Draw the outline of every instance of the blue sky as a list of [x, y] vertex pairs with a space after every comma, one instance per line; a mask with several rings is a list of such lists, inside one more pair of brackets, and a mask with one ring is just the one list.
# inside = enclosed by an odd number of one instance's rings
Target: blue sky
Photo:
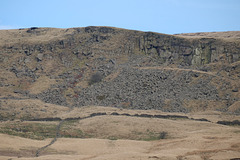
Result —
[[224, 31], [232, 31], [240, 30], [240, 0], [0, 0], [0, 29], [28, 28], [31, 27], [47, 27], [66, 28], [92, 26], [112, 26], [122, 28], [146, 31], [150, 31], [171, 34], [180, 33], [201, 32]]

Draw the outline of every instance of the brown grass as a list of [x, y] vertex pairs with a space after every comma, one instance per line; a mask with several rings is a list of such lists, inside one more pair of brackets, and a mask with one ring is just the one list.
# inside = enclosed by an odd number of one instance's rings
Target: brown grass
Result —
[[52, 104], [41, 102], [43, 101], [30, 99], [16, 100], [9, 99], [7, 100], [1, 100], [1, 106], [0, 111], [1, 118], [8, 119], [8, 120], [13, 119], [23, 119], [21, 120], [27, 119], [40, 118], [49, 117], [53, 117], [60, 113], [64, 113], [70, 109], [67, 107]]
[[240, 31], [229, 31], [227, 32], [204, 32], [194, 33], [190, 33], [176, 34], [176, 36], [187, 38], [212, 38], [221, 39], [229, 41], [239, 41], [240, 39]]
[[[40, 157], [31, 159], [77, 159], [84, 160], [89, 159], [99, 160], [103, 159], [107, 160], [114, 159], [130, 159], [134, 160], [141, 159], [212, 159], [216, 160], [220, 159], [225, 160], [240, 157], [240, 135], [240, 128], [236, 126], [226, 126], [208, 122], [203, 122], [184, 119], [161, 119], [119, 116], [105, 115], [90, 118], [65, 124], [63, 127], [66, 131], [70, 132], [78, 129], [92, 137], [91, 139], [62, 138], [58, 139], [55, 143], [41, 153]], [[207, 118], [215, 123], [218, 120], [227, 120], [240, 119], [240, 116], [228, 115], [218, 112], [198, 112], [189, 114], [169, 113], [165, 113], [160, 111], [150, 110], [146, 111], [138, 110], [130, 110], [107, 107], [96, 107], [92, 106], [75, 109], [70, 112], [61, 113], [57, 116], [66, 117], [82, 117], [87, 116], [93, 113], [104, 112], [108, 114], [113, 112], [135, 114], [176, 114], [196, 118]], [[32, 156], [34, 151], [50, 142], [50, 139], [40, 141], [11, 136], [4, 134], [0, 134], [0, 139], [1, 143], [0, 150], [1, 155], [0, 159], [7, 159], [12, 158], [27, 159]], [[159, 136], [163, 132], [168, 133], [163, 139]], [[50, 122], [44, 122], [46, 125]]]
[[51, 79], [45, 76], [41, 76], [41, 77], [37, 79], [37, 81], [32, 84], [29, 89], [29, 90], [31, 94], [37, 94], [43, 92], [43, 91], [48, 89], [49, 88], [51, 87], [49, 86], [56, 83], [55, 79]]
[[[1, 117], [9, 120], [0, 122], [0, 129], [4, 134], [0, 134], [0, 159], [49, 159], [108, 160], [118, 160], [127, 159], [131, 160], [148, 159], [211, 159], [215, 160], [236, 158], [240, 158], [240, 130], [239, 126], [226, 126], [215, 123], [218, 121], [224, 120], [229, 121], [240, 120], [240, 116], [214, 111], [217, 108], [221, 108], [225, 106], [226, 102], [214, 101], [204, 101], [193, 100], [185, 101], [185, 107], [193, 110], [190, 114], [176, 113], [166, 113], [154, 110], [127, 110], [128, 102], [124, 104], [127, 109], [120, 109], [108, 107], [94, 106], [90, 106], [79, 108], [75, 108], [70, 111], [68, 107], [44, 103], [40, 100], [30, 99], [17, 100], [3, 99], [0, 104]], [[124, 49], [125, 45], [128, 41], [123, 33], [118, 36], [113, 36], [112, 39], [103, 43], [94, 43], [91, 48], [95, 54], [95, 58], [77, 60], [76, 57], [63, 57], [68, 59], [74, 63], [68, 67], [59, 64], [60, 59], [50, 59], [41, 62], [44, 72], [48, 75], [57, 75], [71, 70], [75, 67], [86, 68], [85, 74], [83, 79], [74, 85], [84, 88], [88, 87], [88, 78], [93, 72], [90, 68], [96, 68], [97, 64], [93, 59], [99, 57], [98, 54], [108, 59], [116, 59], [117, 65], [127, 62], [129, 59], [128, 55], [120, 55], [111, 57], [100, 52], [101, 49], [106, 52], [119, 48]], [[22, 96], [13, 90], [28, 90], [34, 94], [40, 93], [56, 82], [48, 77], [43, 75], [40, 70], [35, 73], [40, 77], [34, 82], [29, 78], [22, 79], [16, 77], [14, 73], [4, 69], [14, 62], [19, 62], [19, 68], [22, 64], [21, 60], [23, 57], [19, 54], [11, 54], [2, 52], [5, 56], [1, 65], [1, 83], [4, 84], [0, 89], [0, 97], [15, 96]], [[41, 28], [29, 34], [27, 29], [0, 31], [0, 46], [22, 46], [22, 44], [43, 44], [51, 42], [59, 42], [74, 33], [74, 29], [63, 29]], [[222, 80], [228, 82], [233, 86], [237, 88], [239, 83], [233, 78], [238, 79], [238, 70], [231, 71], [232, 77], [225, 72], [218, 74], [219, 68], [225, 68], [225, 65], [208, 64], [212, 72], [205, 72], [197, 70], [165, 67], [143, 67], [138, 69], [157, 69], [170, 70], [175, 71], [178, 75], [182, 72], [193, 72], [200, 73], [199, 77], [204, 76], [213, 76], [211, 84], [220, 88]], [[64, 122], [60, 130], [61, 135], [66, 138], [60, 138], [52, 145], [42, 152], [38, 158], [33, 157], [37, 149], [48, 144], [53, 139], [44, 139], [54, 136], [56, 126], [59, 122], [39, 122], [19, 121], [29, 119], [50, 117], [71, 118], [86, 117], [97, 112], [104, 112], [108, 115], [94, 117], [82, 120], [68, 121]], [[217, 33], [195, 33], [175, 35], [186, 38], [213, 38], [220, 39], [224, 41], [233, 41], [237, 43], [240, 39], [240, 32], [219, 32]], [[109, 115], [114, 112], [132, 114], [144, 114], [179, 115], [197, 119], [205, 118], [212, 122], [202, 122], [189, 119], [166, 119], [146, 118], [123, 116], [117, 116]], [[36, 59], [37, 53], [33, 53], [30, 63], [25, 64], [31, 70], [37, 67], [37, 63]], [[239, 109], [239, 102], [236, 102], [229, 107], [229, 112], [233, 112]], [[120, 71], [112, 74], [105, 78], [107, 82], [115, 79], [119, 75]], [[71, 88], [65, 91], [65, 95], [73, 95], [75, 91]], [[82, 38], [89, 38], [90, 34], [83, 34], [75, 36], [82, 36]], [[240, 93], [231, 93], [231, 87], [228, 91], [237, 98]], [[119, 32], [128, 32], [127, 30], [115, 29]], [[211, 107], [207, 109], [203, 108], [206, 104]], [[170, 99], [166, 101], [166, 107], [171, 101]], [[53, 52], [60, 53], [60, 49], [57, 49]], [[66, 53], [71, 53], [73, 50], [66, 50]], [[239, 61], [230, 65], [239, 65]], [[44, 140], [32, 140], [28, 138], [42, 139]], [[45, 132], [48, 136], [42, 136]], [[11, 136], [6, 134], [12, 134], [17, 136]], [[47, 57], [49, 53], [44, 53]], [[88, 62], [88, 66], [84, 65]], [[18, 136], [27, 137], [22, 138]]]

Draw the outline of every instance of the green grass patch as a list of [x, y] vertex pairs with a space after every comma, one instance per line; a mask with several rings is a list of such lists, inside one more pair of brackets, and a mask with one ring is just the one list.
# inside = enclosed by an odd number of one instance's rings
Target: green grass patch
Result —
[[42, 140], [46, 138], [51, 138], [55, 137], [56, 133], [56, 129], [57, 125], [55, 124], [34, 123], [21, 122], [10, 122], [5, 124], [0, 127], [0, 133], [2, 133], [27, 138], [33, 139]]
[[[51, 123], [23, 122], [11, 122], [3, 124], [0, 127], [0, 133], [28, 138], [32, 139], [41, 140], [48, 138], [53, 138], [57, 135], [56, 134], [58, 123], [55, 124]], [[72, 138], [91, 138], [92, 136], [88, 134], [81, 131], [81, 130], [74, 127], [76, 122], [78, 122], [78, 120], [71, 120], [63, 122], [59, 132], [61, 137]]]
[[61, 137], [72, 138], [91, 138], [92, 136], [88, 134], [83, 132], [81, 129], [75, 128], [76, 124], [79, 120], [67, 120], [69, 121], [64, 121], [60, 129], [60, 133]]
[[113, 140], [118, 140], [118, 138], [113, 136], [111, 136], [106, 139]]
[[157, 140], [166, 139], [168, 135], [168, 133], [164, 131], [162, 132], [148, 132], [147, 137], [142, 139], [142, 140], [147, 141], [153, 141]]
[[[56, 137], [57, 127], [59, 123], [60, 122], [26, 122], [28, 121], [22, 122], [15, 122], [12, 121], [8, 122], [0, 123], [0, 133], [28, 138], [32, 139], [41, 140], [48, 138], [52, 138]], [[98, 133], [92, 133], [82, 131], [81, 129], [77, 127], [79, 120], [67, 120], [69, 121], [64, 121], [61, 125], [58, 135], [60, 135], [60, 137], [71, 138], [97, 138], [100, 136], [96, 134]], [[123, 137], [115, 135], [107, 136], [105, 138], [110, 140], [125, 139], [137, 140], [148, 141], [152, 141], [169, 138], [168, 133], [164, 131], [160, 132], [149, 130], [144, 131], [146, 132], [134, 131], [127, 137], [123, 136]]]

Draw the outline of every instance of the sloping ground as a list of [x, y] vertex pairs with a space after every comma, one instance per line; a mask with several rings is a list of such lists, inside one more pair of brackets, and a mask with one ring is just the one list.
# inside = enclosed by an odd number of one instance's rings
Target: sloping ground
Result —
[[27, 120], [31, 119], [38, 118], [55, 117], [57, 115], [55, 114], [64, 113], [66, 112], [70, 109], [67, 107], [51, 104], [45, 103], [39, 100], [33, 99], [19, 99], [15, 97], [16, 98], [10, 99], [1, 99], [0, 115], [0, 119], [1, 121], [4, 120], [4, 121], [9, 120], [15, 120], [13, 119], [22, 120]]
[[[202, 159], [225, 160], [236, 158], [240, 158], [240, 130], [239, 126], [227, 126], [205, 121], [198, 121], [190, 119], [172, 118], [168, 119], [162, 118], [134, 117], [113, 114], [115, 115], [101, 115], [80, 120], [71, 121], [62, 126], [60, 131], [67, 127], [66, 132], [70, 132], [77, 129], [81, 130], [81, 133], [93, 137], [80, 139], [72, 138], [63, 138], [59, 137], [56, 142], [51, 145], [41, 152], [38, 157], [34, 157], [37, 149], [50, 143], [51, 139], [47, 139], [43, 141], [32, 140], [28, 139], [1, 134], [0, 139], [2, 143], [0, 147], [1, 159], [61, 159], [98, 160], [103, 159], [107, 160], [114, 159], [130, 159], [134, 160], [141, 159], [171, 159], [175, 160], [186, 159]], [[120, 113], [118, 114], [128, 113], [132, 115], [138, 114], [163, 115], [167, 115], [167, 113], [152, 110], [145, 112], [141, 110], [122, 110], [114, 108], [98, 107], [85, 107], [80, 109], [76, 109], [70, 112], [62, 114], [62, 118], [72, 118], [88, 116], [94, 113]], [[232, 120], [236, 119], [240, 120], [240, 116], [226, 115], [219, 113], [205, 113], [185, 114], [171, 113], [170, 116], [175, 114], [197, 118], [202, 118], [202, 115], [206, 116], [213, 121], [224, 120]], [[163, 131], [167, 134], [164, 136], [160, 136]], [[54, 122], [43, 122], [52, 124]], [[137, 141], [128, 139], [139, 139]], [[25, 121], [24, 123], [34, 123]], [[67, 133], [62, 132], [62, 136]]]
[[[163, 111], [176, 112], [185, 112], [211, 110], [215, 110], [239, 114], [240, 110], [237, 105], [240, 99], [239, 88], [239, 76], [240, 72], [239, 53], [240, 44], [238, 40], [238, 32], [210, 33], [205, 34], [201, 33], [201, 37], [193, 35], [191, 39], [175, 35], [170, 35], [148, 32], [144, 32], [108, 27], [95, 27], [62, 29], [46, 28], [29, 28], [25, 29], [0, 31], [0, 78], [1, 82], [0, 87], [0, 98], [13, 97], [35, 99], [39, 99], [44, 102], [54, 104], [71, 107], [76, 107], [90, 105], [98, 105], [111, 106], [132, 109], [158, 109]], [[92, 79], [95, 75], [98, 75], [96, 79]], [[216, 35], [216, 39], [212, 38]]]
[[240, 41], [240, 31], [230, 31], [226, 32], [204, 32], [194, 33], [190, 33], [176, 34], [177, 36], [187, 38], [214, 38], [227, 40], [232, 41]]
[[[223, 77], [213, 72], [202, 71], [191, 69], [187, 69], [164, 67], [139, 67], [134, 69], [128, 68], [123, 70], [114, 80], [93, 85], [83, 89], [78, 94], [75, 106], [81, 106], [99, 104], [99, 105], [121, 107], [131, 109], [157, 109], [170, 112], [187, 112], [196, 111], [213, 110], [228, 111], [229, 106], [239, 100], [239, 92], [235, 89], [239, 87], [239, 83], [238, 80]], [[239, 113], [239, 108], [238, 107], [234, 109], [234, 113]]]
[[66, 29], [40, 28], [0, 31], [0, 132], [5, 134], [0, 134], [0, 159], [120, 159], [225, 159], [240, 158], [240, 130], [239, 126], [240, 100], [240, 53], [239, 32], [208, 33], [177, 35], [168, 35], [149, 32], [140, 32], [108, 27], [91, 27]]

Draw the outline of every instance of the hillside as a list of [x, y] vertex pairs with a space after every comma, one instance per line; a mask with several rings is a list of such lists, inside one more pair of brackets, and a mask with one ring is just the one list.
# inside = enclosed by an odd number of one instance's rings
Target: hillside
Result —
[[[2, 121], [0, 124], [0, 131], [5, 134], [0, 134], [1, 145], [0, 146], [0, 159], [6, 160], [11, 159], [20, 159], [24, 160], [31, 159], [56, 159], [65, 160], [69, 159], [88, 160], [94, 160], [129, 159], [133, 160], [144, 159], [148, 160], [159, 159], [170, 159], [174, 160], [191, 159], [235, 160], [240, 157], [240, 149], [239, 136], [240, 130], [239, 125], [223, 125], [217, 122], [220, 120], [230, 121], [238, 119], [240, 125], [240, 116], [226, 115], [216, 112], [204, 112], [196, 114], [189, 114], [169, 113], [153, 110], [131, 110], [97, 106], [86, 107], [76, 108], [70, 112], [60, 113], [55, 115], [55, 121], [49, 118], [48, 120], [38, 119], [26, 121]], [[60, 122], [57, 118], [66, 119]], [[57, 128], [58, 124], [62, 126]]]
[[80, 160], [141, 159], [171, 159], [175, 160], [192, 159], [236, 160], [240, 158], [240, 127], [240, 31], [229, 32], [191, 33], [172, 35], [123, 29], [110, 27], [91, 27], [62, 29], [52, 28], [40, 28], [36, 27], [12, 30], [0, 30], [0, 142], [0, 159], [76, 159]]
[[[48, 28], [39, 28], [33, 27], [29, 29], [9, 30], [0, 30], [1, 78], [1, 98], [17, 97], [18, 98], [39, 99], [47, 103], [75, 107], [90, 105], [98, 105], [134, 109], [156, 109], [164, 111], [185, 112], [211, 110], [230, 111], [228, 112], [240, 113], [238, 106], [240, 96], [239, 91], [240, 51], [239, 32], [210, 33], [191, 35], [191, 38], [186, 38], [188, 34], [178, 35], [170, 35], [148, 32], [144, 32], [106, 27], [93, 27], [62, 29]], [[219, 35], [214, 38], [214, 35]]]

